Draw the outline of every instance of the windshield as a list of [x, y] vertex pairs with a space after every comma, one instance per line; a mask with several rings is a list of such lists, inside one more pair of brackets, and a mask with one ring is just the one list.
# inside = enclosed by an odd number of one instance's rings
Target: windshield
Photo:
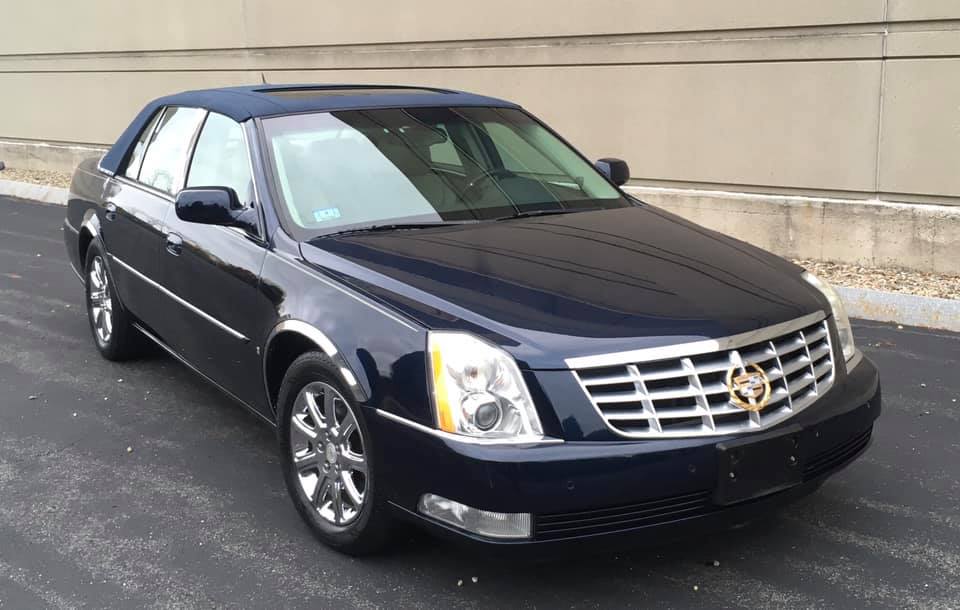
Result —
[[299, 238], [369, 226], [480, 221], [551, 211], [572, 211], [632, 205], [595, 168], [533, 118], [516, 109], [471, 107], [465, 108], [407, 108], [341, 111], [286, 116], [264, 119], [263, 127], [274, 179], [283, 205], [279, 207]]

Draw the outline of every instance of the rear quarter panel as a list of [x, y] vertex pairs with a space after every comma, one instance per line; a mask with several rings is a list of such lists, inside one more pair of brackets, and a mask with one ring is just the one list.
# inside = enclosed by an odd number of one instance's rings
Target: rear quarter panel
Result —
[[81, 257], [81, 233], [86, 222], [90, 221], [88, 229], [96, 230], [99, 222], [99, 211], [102, 207], [102, 194], [107, 176], [98, 169], [99, 158], [91, 158], [82, 162], [75, 170], [68, 195], [66, 218], [64, 224], [64, 241], [70, 264], [78, 275], [82, 273], [84, 262]]

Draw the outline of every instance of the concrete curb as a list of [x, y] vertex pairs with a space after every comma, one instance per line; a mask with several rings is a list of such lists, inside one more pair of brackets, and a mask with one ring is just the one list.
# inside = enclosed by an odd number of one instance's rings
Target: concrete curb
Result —
[[69, 191], [63, 188], [0, 179], [0, 196], [5, 196], [36, 201], [44, 203], [60, 205], [66, 205]]
[[861, 288], [839, 287], [835, 288], [840, 295], [850, 317], [876, 321], [893, 322], [901, 324], [960, 332], [960, 300], [953, 300], [896, 293], [891, 293]]

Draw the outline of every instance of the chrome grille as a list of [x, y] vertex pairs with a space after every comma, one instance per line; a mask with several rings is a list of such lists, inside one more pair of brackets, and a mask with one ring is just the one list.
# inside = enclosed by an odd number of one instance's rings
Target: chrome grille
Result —
[[[782, 421], [812, 404], [833, 385], [835, 366], [828, 322], [823, 313], [819, 312], [790, 322], [733, 337], [608, 355], [571, 359], [567, 362], [590, 399], [610, 428], [621, 435], [638, 438], [662, 438], [719, 435], [764, 429]], [[757, 363], [765, 371], [771, 385], [771, 397], [766, 407], [757, 412], [745, 411], [731, 402], [726, 380], [727, 370]]]

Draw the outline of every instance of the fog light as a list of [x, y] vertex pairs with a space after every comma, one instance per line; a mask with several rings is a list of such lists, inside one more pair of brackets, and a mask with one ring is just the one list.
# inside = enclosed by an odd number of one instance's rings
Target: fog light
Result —
[[531, 515], [527, 513], [507, 513], [493, 512], [476, 509], [433, 494], [424, 494], [420, 500], [418, 509], [421, 513], [458, 528], [483, 536], [495, 538], [529, 538], [531, 533]]

